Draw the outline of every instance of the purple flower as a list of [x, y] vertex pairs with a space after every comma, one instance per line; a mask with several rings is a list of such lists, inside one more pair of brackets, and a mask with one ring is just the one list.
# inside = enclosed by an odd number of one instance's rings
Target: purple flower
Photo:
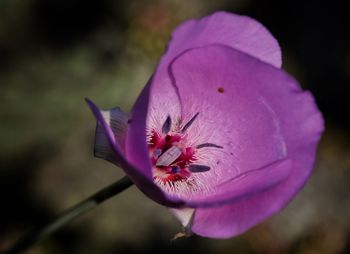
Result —
[[323, 129], [323, 120], [311, 94], [302, 90], [294, 79], [281, 69], [281, 53], [278, 43], [262, 25], [252, 18], [221, 12], [196, 20], [191, 20], [182, 24], [173, 32], [171, 40], [155, 72], [137, 100], [129, 117], [118, 108], [102, 112], [91, 101], [87, 101], [98, 121], [96, 133], [95, 155], [121, 166], [134, 183], [150, 198], [169, 207], [187, 229], [199, 235], [216, 238], [227, 238], [240, 234], [283, 208], [304, 185], [312, 170], [317, 144]]

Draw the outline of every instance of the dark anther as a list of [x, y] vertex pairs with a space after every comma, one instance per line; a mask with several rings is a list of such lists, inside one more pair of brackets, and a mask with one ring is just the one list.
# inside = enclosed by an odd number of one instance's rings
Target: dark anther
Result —
[[181, 133], [184, 133], [192, 124], [197, 117], [199, 113], [198, 111], [185, 125], [181, 130]]
[[211, 143], [204, 143], [199, 145], [195, 148], [200, 149], [201, 148], [208, 147], [221, 148], [221, 149], [224, 147]]
[[171, 173], [179, 173], [181, 169], [179, 166], [172, 166], [171, 169]]
[[169, 132], [171, 127], [171, 121], [172, 123], [170, 116], [168, 115], [162, 127], [162, 133], [163, 133], [165, 134]]
[[210, 167], [208, 166], [202, 165], [192, 164], [188, 166], [188, 169], [193, 173], [205, 172], [210, 170]]

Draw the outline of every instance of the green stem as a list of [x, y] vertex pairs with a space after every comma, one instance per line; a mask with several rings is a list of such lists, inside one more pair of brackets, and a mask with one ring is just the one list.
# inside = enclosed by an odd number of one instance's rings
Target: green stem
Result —
[[115, 183], [111, 185], [106, 187], [83, 201], [68, 209], [58, 216], [48, 224], [33, 230], [29, 232], [17, 241], [13, 246], [13, 247], [3, 254], [10, 254], [19, 253], [27, 249], [37, 243], [43, 240], [58, 230], [62, 227], [76, 218], [91, 210], [98, 205], [104, 201], [130, 187], [134, 183], [126, 176], [121, 179]]

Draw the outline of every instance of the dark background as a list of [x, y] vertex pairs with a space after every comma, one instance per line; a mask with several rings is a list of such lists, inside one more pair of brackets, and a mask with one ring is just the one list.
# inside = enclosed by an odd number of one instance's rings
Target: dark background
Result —
[[85, 215], [27, 253], [156, 253], [182, 253], [186, 250], [193, 253], [350, 253], [350, 66], [349, 13], [342, 1], [282, 1], [222, 0], [132, 1], [42, 0], [0, 0], [0, 211], [0, 250], [4, 249], [28, 229], [53, 216], [122, 176], [121, 170], [91, 156], [95, 123], [82, 98], [90, 97], [106, 109], [118, 105], [127, 111], [152, 73], [173, 28], [186, 19], [203, 16], [220, 9], [250, 16], [260, 21], [271, 31], [281, 44], [284, 68], [299, 80], [304, 88], [312, 91], [326, 120], [326, 130], [320, 145], [315, 171], [306, 187], [285, 210], [239, 237], [227, 240], [212, 240], [195, 236], [170, 242], [171, 237], [181, 229], [180, 225], [165, 208], [154, 203], [133, 187]]

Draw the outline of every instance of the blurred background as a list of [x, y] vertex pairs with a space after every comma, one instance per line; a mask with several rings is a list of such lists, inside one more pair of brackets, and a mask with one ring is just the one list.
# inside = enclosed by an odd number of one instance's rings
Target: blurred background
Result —
[[27, 230], [120, 178], [123, 174], [121, 170], [104, 161], [92, 157], [95, 122], [84, 101], [84, 97], [89, 97], [106, 109], [120, 105], [126, 112], [130, 109], [140, 91], [152, 73], [173, 28], [186, 19], [200, 17], [218, 10], [224, 10], [250, 16], [262, 22], [277, 38], [282, 47], [284, 68], [298, 79], [304, 88], [312, 91], [326, 119], [326, 131], [320, 144], [316, 168], [306, 187], [285, 210], [239, 237], [226, 240], [213, 240], [194, 236], [170, 242], [171, 237], [181, 230], [180, 224], [166, 209], [150, 200], [134, 187], [113, 198], [79, 219], [28, 252], [32, 254], [81, 253], [87, 254], [140, 253], [257, 253], [350, 253], [350, 39], [349, 14], [342, 1], [310, 1], [196, 0], [130, 1], [94, 0], [0, 0], [0, 230], [0, 251], [4, 249]]

